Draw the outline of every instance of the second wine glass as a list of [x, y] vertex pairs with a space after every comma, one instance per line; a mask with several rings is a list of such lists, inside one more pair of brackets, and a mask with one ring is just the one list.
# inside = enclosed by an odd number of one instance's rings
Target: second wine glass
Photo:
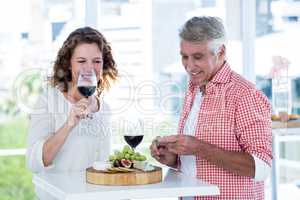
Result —
[[135, 149], [141, 142], [143, 138], [143, 135], [141, 134], [137, 134], [139, 135], [124, 135], [124, 138], [127, 144], [134, 150], [135, 150]]
[[124, 134], [124, 139], [129, 146], [130, 146], [134, 151], [136, 147], [142, 142], [144, 134], [144, 125], [142, 120], [140, 119], [139, 119], [135, 122], [139, 124], [134, 124], [128, 123], [134, 126], [128, 126], [126, 132]]

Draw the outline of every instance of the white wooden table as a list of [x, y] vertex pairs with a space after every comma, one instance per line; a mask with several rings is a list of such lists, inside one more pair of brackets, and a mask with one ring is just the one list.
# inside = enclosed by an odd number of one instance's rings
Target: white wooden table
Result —
[[50, 194], [54, 197], [61, 200], [91, 200], [108, 199], [113, 200], [128, 199], [151, 198], [159, 198], [187, 196], [196, 196], [219, 195], [219, 190], [217, 186], [205, 183], [198, 179], [192, 178], [188, 178], [179, 172], [169, 169], [161, 183], [137, 186], [103, 186], [88, 184], [85, 179], [85, 172], [76, 173], [38, 174], [34, 175], [33, 180], [34, 185], [40, 189]]

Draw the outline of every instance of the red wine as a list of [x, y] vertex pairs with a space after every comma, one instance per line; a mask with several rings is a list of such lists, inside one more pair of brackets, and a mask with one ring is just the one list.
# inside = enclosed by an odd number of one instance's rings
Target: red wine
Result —
[[88, 97], [94, 94], [95, 90], [96, 90], [96, 86], [78, 86], [78, 90], [81, 94], [82, 95], [86, 97]]
[[129, 145], [133, 148], [134, 148], [139, 145], [143, 138], [143, 135], [135, 135], [133, 136], [129, 135], [125, 135], [124, 138], [128, 145]]

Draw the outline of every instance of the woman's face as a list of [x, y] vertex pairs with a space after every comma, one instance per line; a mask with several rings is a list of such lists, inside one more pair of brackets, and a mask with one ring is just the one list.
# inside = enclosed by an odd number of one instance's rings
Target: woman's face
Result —
[[94, 70], [96, 74], [97, 78], [97, 81], [99, 81], [101, 76], [102, 76], [103, 66], [103, 57], [102, 53], [98, 47], [99, 46], [95, 43], [80, 43], [82, 44], [78, 44], [74, 50], [73, 54], [71, 58], [71, 62], [72, 80], [73, 85], [77, 83], [78, 75], [79, 75], [79, 71], [89, 71]]

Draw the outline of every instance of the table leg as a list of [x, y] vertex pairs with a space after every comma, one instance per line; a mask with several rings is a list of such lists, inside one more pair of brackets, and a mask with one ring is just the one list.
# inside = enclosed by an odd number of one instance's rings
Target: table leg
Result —
[[272, 192], [272, 200], [278, 200], [278, 192], [279, 174], [279, 168], [278, 163], [280, 155], [280, 151], [279, 146], [280, 146], [277, 140], [278, 140], [276, 134], [273, 134], [272, 146], [273, 150], [272, 170], [272, 174], [271, 172], [272, 177], [271, 178], [272, 184], [271, 188]]

